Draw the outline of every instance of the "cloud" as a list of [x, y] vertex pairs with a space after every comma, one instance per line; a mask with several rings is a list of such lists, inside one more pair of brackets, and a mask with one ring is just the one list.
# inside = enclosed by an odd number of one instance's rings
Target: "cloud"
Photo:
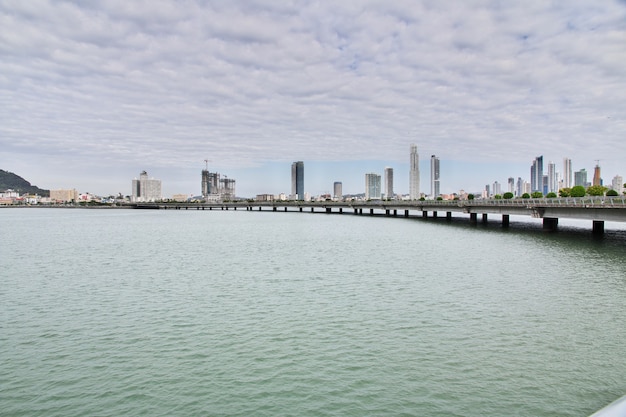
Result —
[[0, 144], [8, 155], [107, 161], [141, 167], [143, 163], [158, 167], [200, 166], [208, 154], [225, 169], [241, 169], [266, 163], [307, 159], [322, 161], [382, 160], [406, 163], [409, 143], [416, 143], [425, 153], [456, 161], [529, 163], [535, 155], [548, 154], [552, 159], [601, 157], [614, 171], [624, 170], [626, 81], [623, 64], [626, 60], [626, 6], [621, 2], [509, 3], [486, 1], [457, 2], [415, 1], [318, 2], [212, 1], [113, 1], [95, 2], [6, 0], [0, 4]]

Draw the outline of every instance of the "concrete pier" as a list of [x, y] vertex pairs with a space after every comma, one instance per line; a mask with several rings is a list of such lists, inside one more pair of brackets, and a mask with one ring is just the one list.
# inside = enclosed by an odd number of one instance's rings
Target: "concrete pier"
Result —
[[548, 231], [556, 231], [558, 228], [558, 218], [554, 218], [544, 217], [543, 220], [543, 230]]
[[600, 235], [604, 233], [604, 221], [593, 220], [593, 226], [592, 233], [595, 235]]
[[505, 214], [503, 214], [502, 217], [502, 227], [504, 228], [508, 228], [509, 226], [510, 220], [510, 216]]

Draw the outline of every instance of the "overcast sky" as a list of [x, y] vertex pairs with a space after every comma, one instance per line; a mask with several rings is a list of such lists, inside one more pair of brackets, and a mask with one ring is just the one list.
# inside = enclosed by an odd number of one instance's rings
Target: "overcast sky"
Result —
[[571, 157], [574, 169], [592, 170], [598, 158], [606, 185], [617, 174], [626, 177], [626, 2], [617, 0], [517, 1], [350, 1], [259, 1], [116, 0], [88, 1], [0, 0], [0, 168], [14, 172], [42, 188], [74, 188], [99, 194], [130, 194], [131, 182], [143, 169], [163, 182], [164, 198], [176, 193], [200, 194], [200, 173], [208, 159], [210, 169], [237, 180], [237, 195], [290, 192], [291, 161], [305, 161], [305, 191], [315, 194], [332, 191], [332, 182], [343, 181], [345, 193], [363, 193], [365, 172], [383, 173], [385, 165], [395, 168], [395, 192], [408, 193], [409, 144], [417, 144], [421, 158], [421, 191], [429, 192], [429, 160], [432, 153], [441, 158], [441, 192], [477, 191], [496, 180], [504, 184], [509, 176], [530, 180], [530, 165], [537, 154], [555, 162], [562, 172], [563, 157]]

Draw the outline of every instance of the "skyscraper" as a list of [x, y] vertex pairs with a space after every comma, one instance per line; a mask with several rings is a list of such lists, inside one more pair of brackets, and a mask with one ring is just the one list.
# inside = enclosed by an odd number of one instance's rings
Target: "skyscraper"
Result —
[[547, 191], [550, 192], [557, 192], [558, 190], [558, 176], [556, 170], [556, 164], [551, 161], [550, 161], [548, 165], [548, 184]]
[[611, 188], [616, 191], [621, 196], [624, 190], [624, 186], [623, 177], [618, 175], [616, 175], [613, 179]]
[[585, 169], [584, 168], [579, 171], [574, 172], [574, 185], [577, 186], [581, 186], [586, 187], [587, 185], [587, 173]]
[[514, 195], [515, 189], [515, 180], [513, 177], [509, 177], [508, 180], [508, 192], [513, 193]]
[[440, 160], [435, 155], [431, 155], [431, 198], [437, 198], [440, 194]]
[[497, 181], [496, 180], [493, 184], [493, 189], [492, 193], [494, 196], [497, 195], [502, 195], [501, 186], [501, 184]]
[[365, 200], [376, 199], [381, 199], [381, 176], [377, 174], [373, 173], [366, 173], [365, 176]]
[[516, 197], [520, 197], [523, 195], [524, 191], [524, 182], [521, 177], [518, 177], [516, 185], [516, 191], [515, 195]]
[[136, 202], [153, 202], [162, 199], [161, 190], [161, 181], [153, 178], [149, 178], [146, 171], [141, 171], [139, 179], [132, 180], [132, 188], [131, 201]]
[[411, 144], [410, 149], [410, 163], [409, 184], [410, 188], [409, 192], [409, 196], [411, 200], [415, 200], [419, 199], [420, 195], [420, 181], [419, 160], [419, 156], [416, 144]]
[[291, 171], [291, 177], [292, 183], [291, 192], [292, 198], [299, 200], [304, 200], [304, 165], [303, 161], [292, 162]]
[[543, 193], [543, 156], [539, 156], [535, 158], [531, 167], [531, 191], [534, 192], [538, 191]]
[[342, 182], [334, 182], [333, 187], [334, 193], [333, 197], [338, 200], [342, 200], [343, 196], [342, 191]]
[[571, 188], [573, 185], [571, 159], [567, 158], [564, 158], [563, 167], [563, 187], [566, 188]]
[[591, 185], [597, 186], [595, 185], [599, 186], [602, 185], [601, 173], [601, 169], [598, 163], [597, 163], [594, 169], [593, 184]]
[[393, 184], [393, 168], [387, 167], [386, 167], [384, 171], [385, 179], [385, 197], [388, 199], [393, 199], [394, 197]]

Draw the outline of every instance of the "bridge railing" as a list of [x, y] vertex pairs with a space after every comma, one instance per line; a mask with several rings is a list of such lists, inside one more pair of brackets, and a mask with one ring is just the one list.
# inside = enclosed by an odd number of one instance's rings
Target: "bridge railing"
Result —
[[500, 207], [572, 207], [622, 208], [626, 207], [626, 197], [608, 197], [569, 197], [547, 198], [534, 198], [524, 199], [520, 198], [512, 199], [486, 199], [464, 200], [431, 200], [411, 201], [393, 200], [389, 201], [377, 200], [345, 202], [320, 202], [320, 204], [333, 205], [366, 206], [389, 206], [400, 207], [405, 206], [416, 207], [440, 207], [483, 207], [487, 206]]

